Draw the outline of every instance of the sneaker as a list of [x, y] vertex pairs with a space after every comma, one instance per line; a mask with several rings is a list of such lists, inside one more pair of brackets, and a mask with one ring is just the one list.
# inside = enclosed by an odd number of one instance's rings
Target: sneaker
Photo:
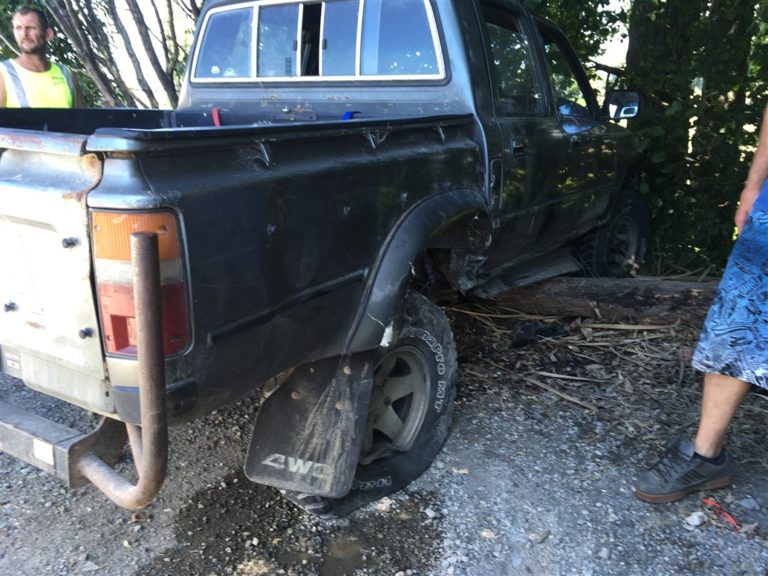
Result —
[[694, 447], [690, 441], [678, 440], [652, 468], [639, 476], [636, 483], [636, 496], [642, 500], [653, 503], [663, 503], [675, 501], [694, 491], [715, 489], [725, 487], [731, 484], [731, 462], [724, 450], [719, 465], [708, 462], [695, 454]]

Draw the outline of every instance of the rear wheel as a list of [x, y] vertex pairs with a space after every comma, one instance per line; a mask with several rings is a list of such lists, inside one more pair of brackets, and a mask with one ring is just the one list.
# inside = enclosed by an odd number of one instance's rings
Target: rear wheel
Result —
[[647, 207], [639, 195], [633, 193], [627, 195], [615, 211], [608, 222], [585, 237], [579, 249], [579, 255], [586, 274], [598, 277], [625, 277], [635, 275], [646, 258], [649, 239], [649, 217]]
[[457, 368], [455, 345], [449, 323], [440, 308], [421, 294], [411, 293], [406, 298], [399, 322], [397, 336], [390, 346], [380, 351], [374, 371], [374, 385], [358, 467], [350, 492], [342, 498], [334, 499], [290, 492], [285, 494], [287, 498], [309, 512], [327, 517], [342, 516], [365, 504], [376, 500], [405, 486], [424, 472], [436, 457], [447, 437], [453, 409]]

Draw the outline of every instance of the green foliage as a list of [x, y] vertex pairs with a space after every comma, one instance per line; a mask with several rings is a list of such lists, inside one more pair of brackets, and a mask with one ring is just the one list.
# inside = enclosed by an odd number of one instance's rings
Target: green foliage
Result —
[[753, 0], [689, 0], [684, 3], [659, 0], [634, 0], [629, 25], [630, 45], [627, 58], [627, 81], [642, 94], [641, 116], [630, 125], [641, 138], [654, 230], [655, 273], [707, 268], [715, 272], [723, 267], [732, 246], [734, 213], [758, 134], [748, 129], [759, 125], [765, 97], [768, 72], [763, 65], [768, 55], [766, 27], [755, 18], [757, 2]]
[[617, 9], [615, 0], [524, 0], [522, 3], [540, 15], [550, 20], [558, 25], [569, 39], [577, 53], [584, 60], [593, 58], [601, 54], [605, 42], [616, 34], [620, 32], [626, 22], [627, 16], [626, 12], [621, 8]]
[[646, 176], [644, 194], [652, 210], [654, 274], [707, 268], [714, 272], [723, 267], [733, 245], [733, 217], [758, 137], [757, 131], [768, 94], [768, 0], [632, 0], [629, 13], [611, 10], [617, 3], [606, 0], [526, 0], [524, 4], [557, 23], [571, 39], [583, 59], [599, 56], [601, 45], [625, 24], [629, 31], [626, 74], [623, 84], [641, 93], [641, 114], [629, 126], [641, 138], [642, 168]]

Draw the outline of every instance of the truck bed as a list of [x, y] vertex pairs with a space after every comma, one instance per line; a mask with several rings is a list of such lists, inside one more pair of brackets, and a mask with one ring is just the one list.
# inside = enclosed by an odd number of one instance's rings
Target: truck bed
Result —
[[[19, 306], [19, 312], [0, 316], [0, 355], [4, 356], [4, 370], [35, 387], [96, 412], [114, 414], [126, 390], [134, 390], [134, 361], [112, 356], [102, 359], [90, 245], [89, 210], [173, 210], [183, 225], [186, 250], [185, 273], [191, 284], [192, 345], [187, 354], [168, 359], [169, 384], [184, 380], [196, 398], [199, 413], [242, 393], [260, 378], [267, 378], [302, 361], [340, 353], [354, 328], [373, 335], [381, 326], [364, 315], [355, 321], [368, 277], [403, 214], [429, 196], [439, 194], [446, 181], [473, 187], [481, 157], [470, 116], [441, 116], [289, 122], [264, 120], [245, 125], [242, 118], [220, 115], [220, 126], [212, 126], [209, 113], [147, 110], [28, 110], [0, 115], [0, 141], [0, 234], [11, 249], [0, 284], [6, 302]], [[219, 389], [213, 375], [248, 375], [248, 380]], [[324, 324], [305, 327], [308, 318], [326, 310], [338, 310]], [[245, 347], [259, 348], [262, 353], [248, 361], [234, 361]], [[49, 378], [48, 370], [63, 374], [66, 366], [68, 378]], [[293, 339], [295, 348], [279, 344]]]

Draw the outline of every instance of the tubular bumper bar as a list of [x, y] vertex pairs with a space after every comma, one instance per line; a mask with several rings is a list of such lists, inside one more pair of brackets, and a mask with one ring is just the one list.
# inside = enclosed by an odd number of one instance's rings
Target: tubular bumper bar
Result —
[[[136, 312], [141, 426], [133, 426], [105, 417], [94, 432], [83, 434], [0, 401], [0, 449], [67, 481], [70, 487], [78, 487], [91, 482], [116, 504], [131, 510], [138, 510], [150, 504], [158, 494], [166, 476], [168, 453], [168, 438], [162, 334], [162, 315], [157, 235], [150, 233], [134, 233], [130, 239], [134, 273], [133, 281]], [[131, 484], [112, 468], [119, 459], [128, 437], [138, 477], [137, 484]]]

